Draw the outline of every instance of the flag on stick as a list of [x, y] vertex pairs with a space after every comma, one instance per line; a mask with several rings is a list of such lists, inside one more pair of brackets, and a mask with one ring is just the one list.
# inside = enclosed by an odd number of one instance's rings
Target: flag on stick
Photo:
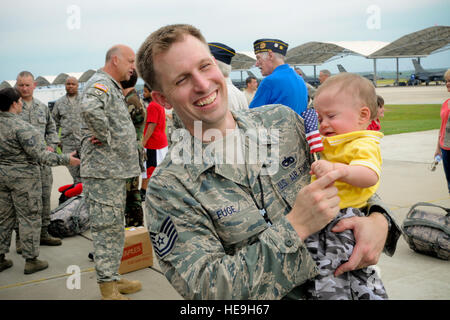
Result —
[[318, 128], [318, 117], [316, 112], [313, 108], [309, 108], [302, 113], [302, 116], [304, 119], [306, 138], [310, 148], [310, 153], [313, 153], [316, 161], [317, 157], [315, 153], [322, 151], [324, 149], [321, 137]]

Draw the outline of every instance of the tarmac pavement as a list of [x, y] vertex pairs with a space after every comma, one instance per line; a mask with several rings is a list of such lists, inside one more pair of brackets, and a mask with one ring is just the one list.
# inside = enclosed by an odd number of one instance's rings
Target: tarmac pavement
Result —
[[[101, 297], [95, 278], [94, 264], [88, 258], [88, 252], [92, 251], [92, 243], [89, 230], [82, 235], [63, 239], [62, 246], [52, 247], [44, 246], [40, 247], [40, 258], [49, 262], [49, 269], [29, 275], [23, 275], [24, 259], [15, 252], [14, 235], [8, 258], [13, 260], [13, 267], [0, 273], [0, 300], [95, 300]], [[381, 182], [378, 193], [386, 204], [390, 206], [399, 225], [401, 224], [411, 206], [418, 202], [429, 202], [450, 207], [450, 198], [446, 185], [442, 164], [432, 173], [429, 168], [436, 147], [438, 130], [385, 136], [382, 140], [381, 147], [383, 161]], [[382, 279], [390, 299], [400, 300], [409, 299], [418, 300], [431, 299], [450, 300], [450, 262], [416, 253], [410, 249], [402, 237], [398, 241], [397, 249], [393, 257], [381, 256], [379, 264]], [[128, 296], [136, 300], [178, 300], [182, 298], [171, 286], [161, 272], [156, 258], [154, 256], [154, 266], [123, 275], [126, 278], [140, 280], [143, 285], [142, 291]], [[57, 190], [59, 186], [71, 183], [71, 178], [66, 167], [54, 167], [53, 172], [54, 179], [52, 197], [52, 208], [57, 207], [59, 194]], [[79, 289], [70, 271], [69, 266], [78, 266], [81, 273]], [[393, 104], [395, 99], [385, 99]]]

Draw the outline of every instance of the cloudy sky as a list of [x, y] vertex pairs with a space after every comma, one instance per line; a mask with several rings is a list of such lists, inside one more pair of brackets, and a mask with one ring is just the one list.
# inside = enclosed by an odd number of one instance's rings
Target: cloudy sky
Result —
[[[288, 43], [291, 48], [310, 41], [334, 41], [373, 40], [391, 42], [406, 34], [437, 25], [449, 25], [450, 0], [344, 0], [340, 1], [330, 0], [303, 1], [297, 0], [229, 0], [225, 1], [207, 0], [150, 0], [146, 1], [132, 0], [125, 1], [83, 0], [38, 1], [15, 0], [2, 3], [0, 22], [1, 47], [0, 54], [0, 81], [14, 79], [19, 71], [28, 70], [37, 75], [56, 75], [62, 72], [81, 72], [102, 67], [106, 50], [116, 43], [124, 43], [137, 50], [142, 42], [151, 32], [164, 25], [175, 23], [191, 23], [202, 31], [207, 41], [222, 42], [239, 51], [252, 51], [252, 42], [259, 38], [278, 38]], [[329, 68], [332, 73], [337, 73], [336, 63], [341, 63], [350, 71], [356, 72], [373, 70], [373, 61], [360, 57], [346, 57], [323, 65], [318, 68]], [[422, 58], [422, 65], [426, 68], [450, 68], [450, 50]], [[377, 63], [377, 70], [395, 70], [395, 60], [382, 60]], [[412, 66], [411, 59], [400, 59], [400, 70], [411, 70]], [[307, 74], [312, 73], [312, 67], [303, 67]]]

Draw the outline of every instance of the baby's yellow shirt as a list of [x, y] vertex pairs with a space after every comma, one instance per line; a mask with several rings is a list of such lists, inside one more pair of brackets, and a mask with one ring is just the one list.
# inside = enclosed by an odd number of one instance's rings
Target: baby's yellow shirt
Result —
[[368, 188], [359, 188], [336, 180], [335, 185], [338, 189], [338, 194], [340, 198], [340, 209], [349, 207], [360, 208], [366, 206], [368, 199], [375, 193], [379, 186], [380, 181], [382, 161], [380, 147], [379, 145], [382, 137], [385, 136], [381, 132], [369, 130], [364, 130], [328, 137], [322, 137], [324, 148], [321, 154], [321, 158], [333, 162], [338, 162], [349, 165], [359, 165], [367, 167], [375, 171], [379, 178], [377, 184]]

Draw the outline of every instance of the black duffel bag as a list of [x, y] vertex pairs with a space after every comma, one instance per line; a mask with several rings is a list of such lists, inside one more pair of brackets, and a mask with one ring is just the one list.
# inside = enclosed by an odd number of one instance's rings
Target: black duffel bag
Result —
[[[424, 254], [440, 258], [446, 260], [450, 260], [450, 209], [429, 203], [423, 202], [419, 202], [411, 207], [402, 225], [403, 236], [406, 241], [412, 250]], [[432, 207], [441, 209], [447, 213], [445, 215], [428, 211], [422, 208], [418, 209], [418, 207]]]

